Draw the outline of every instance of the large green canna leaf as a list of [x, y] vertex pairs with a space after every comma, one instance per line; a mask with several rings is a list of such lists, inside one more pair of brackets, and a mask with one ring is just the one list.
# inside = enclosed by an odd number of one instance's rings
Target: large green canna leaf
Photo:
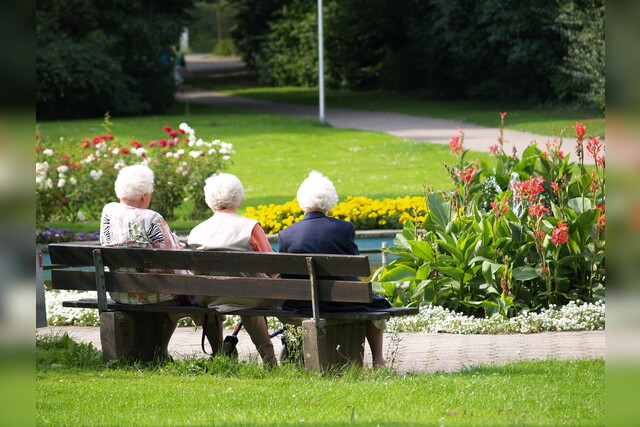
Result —
[[576, 197], [568, 200], [567, 206], [573, 210], [579, 215], [588, 210], [593, 209], [593, 205], [590, 199], [583, 197]]
[[426, 241], [422, 241], [410, 240], [408, 243], [410, 244], [413, 254], [418, 257], [422, 260], [429, 261], [434, 261], [434, 255], [433, 250], [430, 244]]
[[535, 279], [539, 277], [538, 272], [533, 267], [529, 266], [521, 266], [513, 269], [512, 274], [513, 279], [523, 281]]
[[383, 271], [379, 279], [382, 282], [394, 282], [406, 280], [411, 280], [415, 278], [416, 270], [404, 265], [400, 265], [385, 271]]
[[464, 263], [465, 258], [461, 251], [454, 245], [450, 243], [442, 241], [438, 241], [439, 246], [446, 250], [449, 253], [455, 257], [460, 263]]
[[445, 202], [441, 195], [434, 193], [429, 193], [427, 196], [427, 203], [431, 217], [435, 223], [444, 228], [453, 220], [456, 218], [456, 214], [450, 202]]

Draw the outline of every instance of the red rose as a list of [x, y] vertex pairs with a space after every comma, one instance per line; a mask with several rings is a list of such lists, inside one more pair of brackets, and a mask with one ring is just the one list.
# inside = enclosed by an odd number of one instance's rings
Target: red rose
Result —
[[168, 132], [169, 132], [173, 129], [169, 126], [164, 126], [163, 129], [163, 131]]
[[174, 131], [170, 131], [169, 134], [170, 137], [176, 137], [178, 134], [178, 132]]
[[167, 140], [165, 139], [160, 139], [159, 141], [159, 145], [164, 148], [165, 147], [167, 146]]
[[129, 150], [125, 148], [121, 149], [121, 154], [129, 154]]

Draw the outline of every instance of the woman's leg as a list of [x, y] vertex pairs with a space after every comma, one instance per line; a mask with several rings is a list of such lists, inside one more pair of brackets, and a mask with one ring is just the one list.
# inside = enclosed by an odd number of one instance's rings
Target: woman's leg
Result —
[[262, 364], [274, 366], [277, 364], [274, 352], [274, 348], [270, 338], [266, 321], [266, 318], [257, 316], [241, 316], [241, 320], [244, 326], [261, 357], [264, 363]]
[[373, 367], [382, 367], [386, 365], [383, 354], [383, 331], [375, 326], [371, 321], [367, 321], [365, 334], [371, 350], [373, 362]]

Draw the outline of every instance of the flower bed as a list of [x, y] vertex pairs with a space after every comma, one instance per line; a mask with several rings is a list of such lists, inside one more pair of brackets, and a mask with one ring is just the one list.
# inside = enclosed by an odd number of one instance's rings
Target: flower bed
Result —
[[234, 152], [232, 144], [215, 140], [208, 142], [196, 137], [196, 131], [183, 122], [176, 130], [166, 125], [162, 129], [165, 133], [163, 137], [148, 142], [130, 141], [121, 141], [109, 130], [111, 123], [107, 115], [104, 125], [106, 133], [80, 142], [71, 140], [49, 141], [36, 131], [36, 220], [42, 222], [58, 220], [68, 221], [98, 219], [105, 202], [114, 196], [113, 185], [120, 168], [134, 164], [146, 164], [153, 170], [155, 175], [154, 192], [151, 207], [169, 220], [174, 219], [174, 210], [186, 200], [194, 201], [191, 217], [198, 218], [208, 211], [202, 190], [206, 178], [231, 164], [231, 156]]
[[[591, 304], [577, 304], [572, 302], [565, 306], [559, 307], [553, 306], [538, 313], [527, 313], [510, 319], [498, 318], [476, 318], [462, 315], [438, 306], [422, 306], [418, 315], [390, 319], [387, 332], [415, 332], [438, 333], [479, 334], [510, 333], [530, 333], [556, 331], [592, 330], [605, 328], [605, 305], [602, 301]], [[65, 300], [97, 297], [95, 292], [48, 291], [46, 295], [47, 315], [49, 325], [56, 326], [70, 325], [81, 326], [95, 326], [99, 324], [98, 310], [69, 308], [62, 307], [61, 303]], [[228, 316], [224, 326], [231, 329], [239, 320], [239, 316]], [[276, 329], [282, 326], [275, 318], [269, 318], [270, 328]], [[180, 321], [180, 326], [194, 326], [190, 319], [185, 318]]]
[[[409, 221], [395, 240], [396, 246], [382, 250], [398, 257], [373, 275], [374, 289], [388, 298], [396, 306], [438, 305], [465, 315], [508, 318], [570, 303], [594, 303], [605, 299], [605, 163], [602, 143], [597, 136], [586, 138], [587, 128], [580, 123], [573, 126], [577, 139], [577, 162], [573, 162], [562, 152], [562, 137], [547, 143], [545, 152], [533, 143], [524, 150], [521, 157], [505, 154], [502, 125], [497, 145], [490, 148], [496, 157], [496, 166], [465, 161], [464, 134], [460, 129], [450, 142], [451, 153], [455, 161], [453, 166], [445, 165], [451, 176], [454, 186], [453, 191], [431, 191], [427, 196], [428, 213], [423, 223], [415, 224]], [[589, 171], [583, 164], [586, 153], [594, 159], [595, 167]], [[506, 113], [500, 113], [503, 125]]]
[[[410, 196], [400, 197], [394, 199], [386, 198], [381, 200], [364, 197], [348, 196], [345, 201], [337, 204], [330, 213], [331, 216], [352, 222], [357, 230], [392, 229], [400, 229], [407, 220], [420, 222], [424, 221], [427, 210], [425, 197]], [[299, 207], [296, 199], [281, 205], [261, 205], [256, 208], [252, 207], [247, 208], [246, 215], [259, 221], [267, 234], [275, 234], [293, 223], [298, 222], [303, 218], [304, 213]]]

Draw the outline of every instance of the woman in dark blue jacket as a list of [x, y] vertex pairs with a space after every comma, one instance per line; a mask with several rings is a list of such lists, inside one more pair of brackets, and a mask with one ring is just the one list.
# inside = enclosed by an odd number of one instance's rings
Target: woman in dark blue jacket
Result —
[[[359, 255], [358, 249], [355, 243], [355, 230], [352, 223], [336, 218], [328, 217], [327, 213], [334, 207], [338, 200], [337, 192], [331, 181], [318, 172], [312, 171], [309, 176], [301, 185], [297, 194], [297, 199], [300, 206], [306, 213], [302, 221], [294, 224], [281, 231], [278, 236], [279, 246], [279, 252], [300, 253], [313, 253]], [[367, 321], [366, 326], [366, 335], [372, 354], [374, 366], [384, 366], [383, 347], [383, 331], [385, 327], [385, 321]], [[391, 306], [387, 300], [374, 293], [372, 303], [365, 304], [349, 303], [334, 303], [322, 302], [319, 307], [324, 311], [337, 311], [374, 310]], [[297, 301], [289, 300], [284, 303], [283, 309], [294, 311], [310, 311], [311, 307], [309, 301]], [[357, 278], [350, 277], [344, 280], [357, 280]]]

